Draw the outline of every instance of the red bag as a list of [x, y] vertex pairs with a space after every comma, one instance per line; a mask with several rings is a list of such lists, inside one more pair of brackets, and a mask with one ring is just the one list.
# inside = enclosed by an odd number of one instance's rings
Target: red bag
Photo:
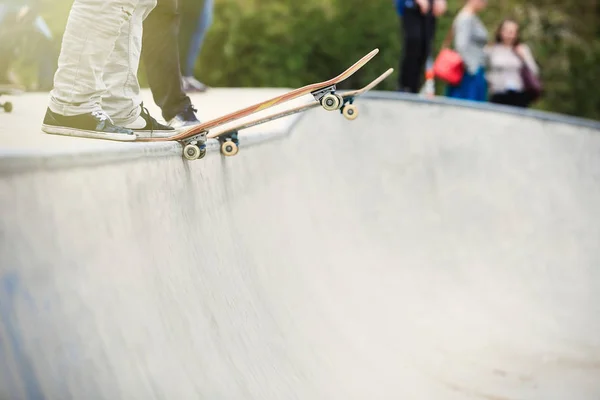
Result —
[[443, 41], [441, 49], [433, 65], [433, 71], [435, 76], [453, 86], [458, 85], [461, 81], [465, 72], [465, 67], [462, 58], [459, 53], [451, 49], [450, 48], [452, 40], [454, 36], [454, 27], [452, 25]]
[[434, 63], [433, 67], [434, 75], [438, 78], [446, 82], [451, 85], [458, 85], [461, 81], [464, 75], [465, 70], [463, 61], [460, 55], [455, 51], [444, 47], [439, 53]]

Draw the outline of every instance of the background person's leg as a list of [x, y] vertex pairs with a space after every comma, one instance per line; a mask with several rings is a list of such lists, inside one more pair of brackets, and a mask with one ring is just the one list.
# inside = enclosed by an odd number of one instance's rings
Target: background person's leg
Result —
[[113, 52], [118, 38], [129, 20], [135, 8], [137, 1], [133, 0], [75, 0], [71, 9], [63, 38], [61, 51], [58, 62], [58, 68], [54, 78], [54, 87], [51, 92], [49, 107], [52, 112], [66, 116], [72, 116], [101, 110], [102, 96], [106, 89], [103, 79], [104, 71]]
[[10, 83], [8, 76], [8, 72], [10, 67], [10, 63], [14, 56], [14, 52], [8, 42], [9, 22], [7, 21], [8, 9], [8, 5], [4, 4], [0, 4], [0, 85], [5, 85]]
[[38, 38], [36, 49], [37, 53], [36, 62], [38, 65], [38, 73], [37, 90], [40, 90], [44, 91], [52, 89], [53, 77], [56, 71], [56, 56], [54, 39], [50, 30], [45, 21], [41, 16], [37, 16], [34, 22], [34, 27], [36, 31]]
[[15, 79], [14, 72], [15, 63], [19, 57], [19, 53], [27, 46], [27, 36], [30, 36], [30, 29], [28, 19], [19, 19], [18, 15], [22, 7], [18, 2], [15, 4], [9, 4], [10, 2], [0, 2], [0, 85], [15, 88], [22, 88], [17, 79]]
[[490, 96], [490, 103], [505, 105], [511, 105], [512, 103], [512, 99], [510, 93], [496, 93]]
[[424, 51], [422, 65], [426, 65], [425, 64], [428, 58], [432, 57], [433, 53], [433, 44], [435, 36], [436, 26], [436, 19], [430, 15], [425, 18], [424, 33]]
[[182, 17], [181, 26], [179, 37], [180, 45], [180, 56], [183, 80], [183, 86], [185, 91], [201, 92], [206, 90], [207, 86], [197, 80], [194, 76], [194, 68], [204, 40], [207, 31], [212, 22], [214, 4], [213, 0], [181, 0]]
[[417, 9], [406, 9], [402, 18], [403, 34], [403, 49], [402, 58], [400, 64], [400, 72], [398, 85], [398, 89], [415, 93], [419, 92], [419, 84], [421, 80], [421, 71], [427, 55], [423, 53], [425, 49], [423, 45], [424, 41], [423, 17]]
[[195, 64], [203, 45], [206, 34], [212, 22], [213, 16], [214, 0], [205, 0], [199, 17], [197, 26], [191, 37], [189, 48], [185, 57], [186, 57], [183, 71], [183, 76], [193, 76]]

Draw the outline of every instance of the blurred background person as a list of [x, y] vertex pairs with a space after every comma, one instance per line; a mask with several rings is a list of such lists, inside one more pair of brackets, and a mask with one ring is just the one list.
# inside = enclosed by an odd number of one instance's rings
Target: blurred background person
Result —
[[398, 90], [413, 93], [418, 93], [423, 80], [426, 61], [430, 55], [436, 27], [436, 18], [442, 15], [446, 12], [447, 6], [446, 0], [396, 0], [396, 9], [400, 17], [401, 21], [403, 37], [403, 49], [400, 64], [400, 70], [398, 86]]
[[54, 46], [54, 38], [45, 21], [40, 14], [41, 0], [0, 0], [0, 85], [20, 87], [18, 76], [12, 70], [18, 60], [36, 66], [37, 80], [29, 86], [40, 90], [50, 90], [52, 86], [54, 73], [56, 69], [57, 55]]
[[202, 92], [207, 90], [207, 86], [194, 77], [194, 71], [195, 65], [202, 48], [206, 34], [212, 23], [214, 7], [214, 0], [180, 0], [181, 14], [182, 14], [181, 27], [179, 38], [180, 42], [180, 52], [183, 81], [183, 89], [187, 92]]
[[460, 11], [454, 21], [452, 27], [454, 34], [454, 47], [462, 59], [465, 67], [465, 71], [462, 79], [458, 85], [447, 85], [447, 93], [448, 97], [475, 101], [486, 101], [488, 88], [485, 73], [486, 54], [485, 50], [488, 40], [488, 31], [478, 16], [479, 13], [484, 10], [487, 5], [487, 0], [467, 0], [464, 6]]
[[519, 107], [528, 107], [536, 97], [536, 93], [528, 90], [521, 71], [524, 65], [535, 77], [539, 76], [539, 70], [529, 47], [521, 42], [518, 23], [511, 19], [506, 19], [499, 26], [496, 32], [494, 44], [486, 49], [488, 57], [488, 66], [489, 70], [487, 76], [490, 88], [490, 102]]

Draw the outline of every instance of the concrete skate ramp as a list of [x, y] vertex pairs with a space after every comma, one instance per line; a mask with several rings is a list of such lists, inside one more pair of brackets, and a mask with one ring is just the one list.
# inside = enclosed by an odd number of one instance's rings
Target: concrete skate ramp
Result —
[[115, 161], [57, 168], [4, 171], [0, 181], [1, 232], [0, 263], [0, 399], [438, 399], [570, 399], [600, 399], [600, 136], [592, 123], [586, 127], [537, 118], [455, 106], [373, 98], [360, 102], [360, 118], [352, 122], [319, 109], [305, 114], [289, 135], [244, 149], [233, 159], [210, 153], [205, 160], [189, 163], [178, 155]]

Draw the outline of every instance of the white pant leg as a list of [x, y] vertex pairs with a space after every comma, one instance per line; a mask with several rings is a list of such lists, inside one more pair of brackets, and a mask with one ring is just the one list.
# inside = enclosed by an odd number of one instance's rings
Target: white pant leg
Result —
[[142, 42], [143, 22], [156, 5], [158, 0], [139, 0], [130, 20], [124, 26], [116, 43], [115, 50], [111, 55], [104, 71], [103, 79], [107, 89], [103, 96], [102, 104], [103, 108], [113, 120], [115, 124], [123, 126], [130, 124], [139, 116], [141, 100], [139, 83], [137, 77], [140, 61]]
[[139, 0], [75, 0], [70, 12], [62, 43], [62, 47], [54, 80], [54, 87], [51, 93], [49, 108], [54, 112], [68, 116], [92, 112], [101, 109], [101, 98], [106, 88], [103, 79], [103, 72], [123, 27], [131, 18]]

